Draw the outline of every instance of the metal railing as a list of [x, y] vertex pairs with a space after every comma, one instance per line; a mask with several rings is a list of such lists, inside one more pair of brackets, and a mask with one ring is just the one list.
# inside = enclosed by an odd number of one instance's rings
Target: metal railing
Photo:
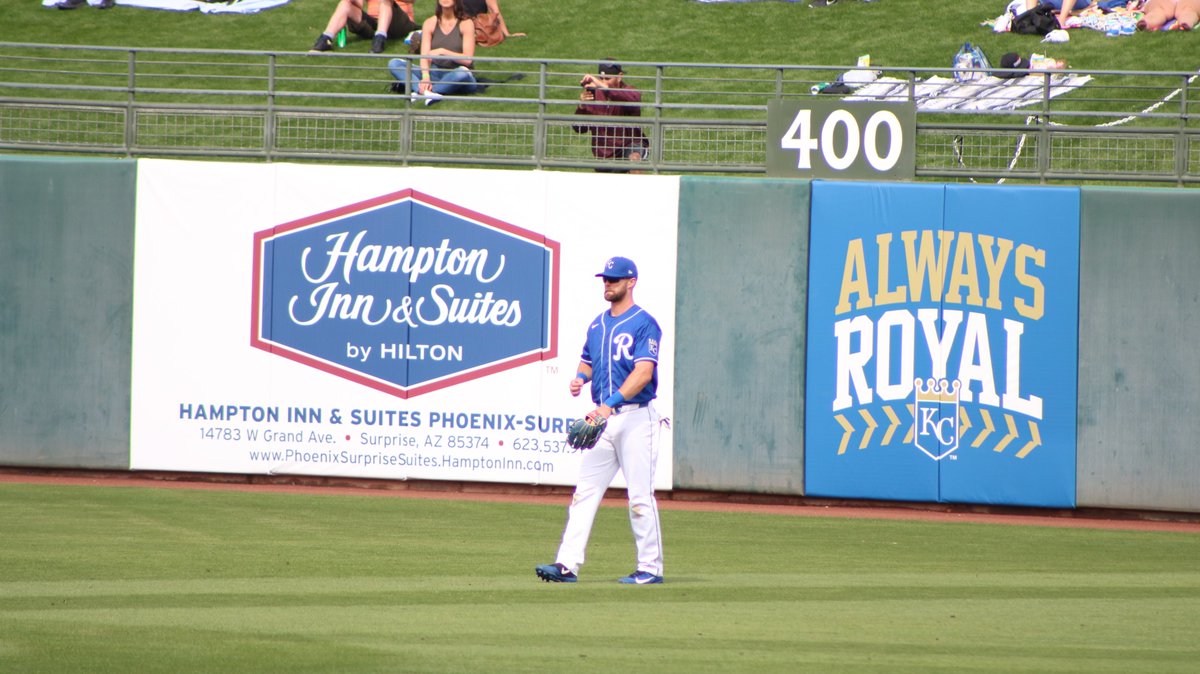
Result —
[[[590, 169], [612, 165], [591, 156], [588, 134], [576, 132], [580, 76], [596, 67], [592, 61], [476, 58], [476, 73], [486, 90], [471, 96], [448, 98], [433, 106], [390, 91], [389, 59], [401, 59], [400, 67], [413, 67], [411, 56], [57, 46], [0, 42], [0, 150], [147, 157], [212, 157], [268, 160], [369, 162]], [[1200, 183], [1200, 89], [1193, 72], [1070, 71], [1092, 79], [1069, 93], [1051, 98], [1048, 86], [1030, 106], [1012, 110], [918, 109], [917, 176], [946, 180], [1113, 182], [1187, 185]], [[641, 170], [659, 173], [765, 174], [767, 101], [811, 96], [813, 87], [834, 80], [848, 68], [838, 66], [740, 65], [625, 62], [625, 80], [642, 91], [640, 125], [652, 144]], [[875, 68], [884, 76], [903, 80], [910, 94], [931, 77], [949, 77], [945, 68]], [[589, 119], [589, 123], [630, 125], [624, 118]]]

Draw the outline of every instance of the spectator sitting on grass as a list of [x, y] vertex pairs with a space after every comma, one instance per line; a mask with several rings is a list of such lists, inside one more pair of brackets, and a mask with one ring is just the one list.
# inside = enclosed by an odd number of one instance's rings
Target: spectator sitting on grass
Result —
[[395, 0], [396, 3], [401, 9], [415, 25], [414, 2], [413, 0]]
[[389, 63], [389, 71], [397, 80], [408, 83], [408, 90], [414, 98], [424, 98], [427, 107], [446, 95], [466, 95], [476, 92], [477, 84], [471, 69], [476, 45], [474, 24], [466, 15], [462, 0], [438, 0], [435, 15], [425, 20], [421, 29], [419, 68], [409, 68], [410, 61], [403, 59], [392, 59]]
[[464, 6], [467, 15], [475, 25], [477, 46], [488, 47], [499, 44], [509, 37], [524, 37], [526, 33], [511, 33], [500, 10], [498, 0], [464, 0]]
[[401, 36], [405, 36], [419, 28], [404, 11], [396, 11], [394, 0], [339, 0], [338, 4], [330, 18], [326, 28], [319, 36], [309, 53], [318, 53], [332, 51], [334, 44], [334, 36], [344, 27], [362, 38], [372, 40], [370, 53], [381, 53], [385, 50], [389, 31]]
[[1122, 7], [1126, 5], [1126, 0], [1025, 0], [1025, 11], [1032, 10], [1040, 4], [1048, 4], [1058, 11], [1057, 19], [1060, 27], [1066, 28], [1068, 18], [1074, 13], [1080, 12], [1094, 5], [1106, 11], [1118, 6]]
[[1170, 20], [1175, 18], [1175, 23], [1172, 29], [1179, 30], [1192, 30], [1200, 18], [1200, 0], [1149, 0], [1145, 6], [1143, 19], [1137, 23], [1138, 30], [1158, 30]]

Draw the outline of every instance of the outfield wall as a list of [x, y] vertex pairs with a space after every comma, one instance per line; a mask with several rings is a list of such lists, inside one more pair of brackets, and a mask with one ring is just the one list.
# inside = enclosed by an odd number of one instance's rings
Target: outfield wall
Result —
[[[593, 268], [610, 254], [628, 254], [644, 268], [637, 299], [667, 324], [663, 363], [664, 456], [659, 487], [846, 498], [1200, 511], [1199, 452], [1200, 365], [1185, 344], [1200, 326], [1200, 193], [1176, 190], [956, 186], [516, 172], [10, 158], [0, 161], [0, 290], [0, 462], [4, 465], [127, 469], [154, 469], [567, 483], [573, 466], [552, 425], [576, 412], [561, 390], [578, 355], [581, 326], [603, 305], [589, 300]], [[468, 250], [507, 253], [528, 273], [423, 286], [408, 278], [410, 295], [494, 292], [521, 303], [532, 330], [446, 334], [439, 342], [467, 353], [461, 365], [375, 362], [356, 350], [382, 335], [367, 321], [348, 333], [336, 322], [314, 338], [288, 328], [284, 303], [318, 287], [303, 268], [304, 251], [375, 226], [373, 217], [406, 224], [386, 245], [435, 246], [446, 230]], [[329, 423], [335, 409], [390, 420], [374, 437], [487, 439], [487, 447], [370, 449], [370, 464], [339, 465], [310, 443], [342, 444], [349, 427]], [[245, 447], [262, 441], [220, 436], [232, 427], [270, 431], [307, 448], [298, 460], [248, 461]], [[624, 195], [639, 208], [616, 217], [591, 200], [596, 192]], [[389, 348], [402, 354], [433, 328], [410, 321]], [[387, 299], [386, 284], [357, 286], [355, 298]], [[528, 434], [481, 425], [509, 425], [532, 419]], [[387, 453], [404, 454], [403, 464], [374, 465]], [[208, 419], [209, 411], [239, 408], [230, 419]], [[453, 185], [490, 185], [460, 196]], [[256, 423], [253, 409], [279, 414]], [[609, 251], [611, 235], [629, 243]], [[343, 442], [358, 445], [360, 427]]]
[[1144, 190], [1084, 188], [1081, 212], [1080, 277], [1079, 502], [1086, 505], [1195, 511], [1200, 509], [1200, 414], [1200, 359], [1195, 355], [1194, 341], [1200, 330], [1200, 195], [1193, 190]]
[[120, 160], [29, 158], [0, 159], [0, 442], [0, 462], [10, 465], [126, 469], [129, 465], [129, 421], [132, 276], [136, 162]]
[[688, 178], [681, 181], [676, 352], [677, 398], [674, 429], [678, 451], [675, 460], [676, 485], [681, 488], [746, 491], [782, 494], [804, 494], [804, 403], [805, 335], [803, 322], [808, 274], [808, 218], [810, 191], [807, 181], [746, 179]]

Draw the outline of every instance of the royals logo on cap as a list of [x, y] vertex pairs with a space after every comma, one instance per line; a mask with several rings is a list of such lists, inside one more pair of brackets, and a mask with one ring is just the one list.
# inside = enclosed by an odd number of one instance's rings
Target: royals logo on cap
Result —
[[638, 278], [638, 273], [637, 268], [634, 262], [628, 258], [622, 257], [612, 257], [605, 264], [604, 270], [596, 274], [597, 277], [614, 278]]

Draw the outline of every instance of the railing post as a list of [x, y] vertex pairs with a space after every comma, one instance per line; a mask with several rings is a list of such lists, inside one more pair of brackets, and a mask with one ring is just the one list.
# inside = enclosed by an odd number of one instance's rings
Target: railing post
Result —
[[414, 78], [414, 66], [419, 68], [419, 60], [409, 57], [405, 62], [405, 84], [408, 100], [400, 107], [403, 111], [401, 121], [401, 134], [400, 143], [401, 165], [408, 166], [411, 160], [413, 149], [413, 102], [417, 99], [413, 97], [416, 91], [411, 84], [415, 81], [419, 81], [419, 77]]
[[1175, 145], [1175, 160], [1176, 184], [1180, 187], [1184, 186], [1184, 178], [1187, 174], [1189, 158], [1188, 138], [1187, 134], [1188, 118], [1187, 112], [1188, 108], [1188, 86], [1193, 77], [1185, 75], [1181, 77], [1179, 109], [1179, 123], [1176, 134]]
[[652, 124], [651, 157], [651, 166], [654, 173], [658, 174], [658, 168], [661, 162], [664, 145], [663, 140], [662, 109], [663, 98], [664, 66], [658, 65], [655, 70], [654, 107], [654, 119]]
[[126, 112], [124, 130], [124, 149], [127, 157], [132, 157], [136, 130], [135, 119], [136, 91], [136, 49], [130, 49], [128, 55], [127, 89]]
[[547, 135], [546, 123], [547, 73], [547, 62], [539, 62], [538, 103], [534, 129], [533, 148], [534, 167], [541, 169], [545, 158]]
[[275, 152], [276, 136], [275, 100], [276, 96], [276, 54], [272, 52], [268, 56], [267, 104], [264, 121], [264, 150], [266, 161], [272, 161]]
[[1051, 124], [1050, 115], [1050, 102], [1051, 74], [1047, 71], [1043, 76], [1042, 99], [1042, 108], [1039, 123], [1037, 166], [1039, 182], [1044, 185], [1051, 165], [1052, 143], [1050, 128]]

